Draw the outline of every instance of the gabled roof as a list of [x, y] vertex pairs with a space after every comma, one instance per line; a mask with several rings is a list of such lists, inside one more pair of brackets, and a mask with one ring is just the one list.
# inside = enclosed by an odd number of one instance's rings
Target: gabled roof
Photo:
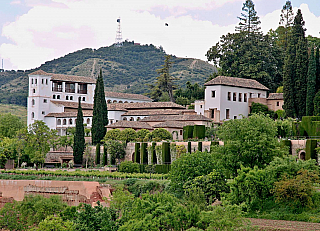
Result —
[[166, 122], [162, 122], [153, 126], [155, 128], [183, 128], [185, 126], [191, 125], [195, 125], [195, 123], [190, 121], [189, 122], [173, 121], [164, 121]]
[[264, 90], [269, 90], [269, 89], [257, 81], [252, 79], [239, 78], [235, 77], [219, 76], [217, 76], [217, 77], [204, 84], [205, 86], [218, 85], [224, 85], [238, 87], [248, 88]]
[[52, 73], [48, 73], [42, 70], [37, 70], [37, 71], [30, 73], [29, 76], [32, 75], [38, 75], [47, 76], [51, 76], [51, 80], [57, 80], [69, 82], [87, 83], [91, 84], [95, 84], [96, 82], [96, 80], [90, 77], [78, 76], [72, 75], [56, 74]]
[[210, 121], [212, 120], [202, 115], [197, 115], [168, 115], [152, 116], [146, 117], [139, 121], [146, 122], [154, 122], [171, 121]]
[[[74, 102], [64, 101], [57, 101], [51, 100], [51, 102], [57, 105], [63, 105], [64, 107], [73, 108], [78, 108], [78, 103]], [[81, 103], [82, 110], [83, 109], [89, 109], [93, 110], [93, 104], [85, 103]]]
[[266, 99], [269, 100], [283, 100], [283, 93], [270, 93], [268, 98]]
[[111, 124], [110, 124], [105, 127], [110, 128], [125, 128], [142, 129], [147, 129], [149, 130], [154, 129], [149, 124], [145, 122], [135, 121], [126, 121], [122, 120], [115, 123]]
[[[71, 117], [77, 117], [77, 111], [73, 112], [69, 112], [55, 113], [50, 113], [45, 116], [46, 117], [54, 117], [58, 118]], [[83, 116], [86, 117], [92, 117], [93, 115], [93, 111], [83, 111]]]
[[119, 111], [121, 111], [145, 109], [184, 109], [186, 108], [182, 106], [172, 102], [144, 102], [142, 103], [112, 103], [108, 104], [108, 110], [113, 111], [121, 110]]
[[158, 110], [132, 110], [128, 111], [121, 116], [146, 116], [163, 115], [177, 115], [184, 114], [182, 113], [188, 110], [168, 110], [160, 109]]
[[107, 97], [118, 98], [132, 100], [130, 99], [141, 100], [150, 101], [150, 102], [153, 100], [148, 97], [140, 94], [131, 94], [127, 93], [113, 92], [105, 91], [105, 96]]

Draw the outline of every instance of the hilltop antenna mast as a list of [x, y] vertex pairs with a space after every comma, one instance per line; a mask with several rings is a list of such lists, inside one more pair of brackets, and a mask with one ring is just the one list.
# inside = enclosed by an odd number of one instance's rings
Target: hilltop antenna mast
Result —
[[123, 43], [122, 38], [122, 34], [120, 22], [120, 16], [117, 20], [118, 25], [116, 33], [115, 46], [118, 47], [122, 47]]

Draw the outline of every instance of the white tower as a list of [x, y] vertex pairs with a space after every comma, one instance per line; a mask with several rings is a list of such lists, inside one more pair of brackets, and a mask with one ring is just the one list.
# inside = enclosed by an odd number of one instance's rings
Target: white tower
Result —
[[120, 22], [120, 16], [117, 20], [118, 25], [116, 33], [115, 46], [118, 47], [122, 47], [123, 43], [122, 38], [122, 34]]

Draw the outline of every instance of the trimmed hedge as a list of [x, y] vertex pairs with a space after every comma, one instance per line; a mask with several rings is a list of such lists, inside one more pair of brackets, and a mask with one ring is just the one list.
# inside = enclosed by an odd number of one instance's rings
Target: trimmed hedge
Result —
[[167, 163], [171, 163], [170, 148], [170, 143], [168, 142], [163, 142], [162, 145], [162, 159], [164, 164]]
[[306, 153], [305, 160], [313, 159], [317, 159], [317, 156], [315, 148], [317, 148], [317, 140], [315, 139], [308, 139], [306, 143], [306, 150], [305, 148]]
[[156, 144], [154, 141], [152, 144], [152, 149], [151, 162], [152, 164], [156, 164], [157, 162], [156, 151], [155, 150]]
[[171, 165], [169, 164], [164, 164], [162, 165], [157, 165], [155, 166], [155, 170], [157, 174], [167, 174], [171, 169]]
[[104, 147], [103, 150], [103, 161], [102, 159], [103, 163], [102, 162], [103, 166], [108, 165], [108, 160], [107, 149], [106, 145], [102, 146]]
[[188, 145], [188, 150], [187, 148], [188, 153], [191, 153], [191, 142], [189, 140]]
[[202, 142], [198, 142], [198, 151], [202, 152]]
[[301, 122], [294, 122], [293, 125], [293, 132], [294, 136], [307, 136], [309, 137], [320, 136], [320, 116], [303, 116]]
[[193, 138], [193, 132], [194, 126], [190, 125], [186, 126], [184, 126], [183, 129], [183, 139], [186, 140], [190, 138]]
[[139, 163], [140, 163], [140, 143], [135, 143], [135, 149], [134, 158], [134, 162]]
[[96, 165], [99, 165], [100, 163], [100, 154], [101, 156], [100, 151], [100, 143], [97, 143], [96, 147], [95, 160]]
[[193, 138], [201, 139], [205, 138], [205, 125], [194, 125], [193, 134]]
[[140, 164], [148, 164], [148, 156], [147, 147], [147, 143], [141, 143], [140, 150]]
[[281, 140], [281, 147], [285, 147], [285, 146], [289, 147], [289, 155], [293, 154], [292, 153], [292, 145], [290, 140]]

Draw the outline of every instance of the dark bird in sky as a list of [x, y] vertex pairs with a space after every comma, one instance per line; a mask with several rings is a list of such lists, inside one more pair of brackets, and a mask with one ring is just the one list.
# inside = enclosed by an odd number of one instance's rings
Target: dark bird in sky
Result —
[[168, 23], [165, 23], [165, 26], [168, 26]]

